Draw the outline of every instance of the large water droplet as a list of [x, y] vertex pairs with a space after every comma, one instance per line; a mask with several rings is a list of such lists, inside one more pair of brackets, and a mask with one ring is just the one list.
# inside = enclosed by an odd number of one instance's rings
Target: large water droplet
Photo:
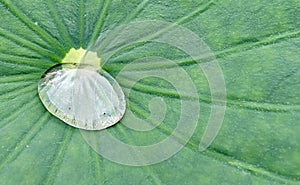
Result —
[[38, 90], [40, 98], [47, 110], [54, 115], [68, 124], [75, 127], [88, 130], [101, 130], [117, 123], [123, 116], [126, 108], [126, 104], [124, 94], [121, 88], [115, 80], [106, 72], [102, 69], [95, 69], [94, 66], [86, 64], [58, 64], [47, 70], [41, 79], [38, 85]]

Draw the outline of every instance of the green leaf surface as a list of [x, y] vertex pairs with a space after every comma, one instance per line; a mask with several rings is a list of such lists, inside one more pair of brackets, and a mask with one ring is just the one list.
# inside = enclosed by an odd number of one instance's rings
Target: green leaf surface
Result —
[[[174, 1], [138, 0], [123, 1], [119, 0], [68, 0], [64, 1], [52, 0], [1, 0], [0, 5], [0, 175], [0, 184], [300, 184], [300, 21], [300, 2], [296, 0], [251, 0], [238, 1], [226, 0], [211, 1], [187, 0]], [[86, 48], [95, 42], [99, 35], [130, 21], [159, 20], [175, 23], [192, 31], [202, 38], [211, 49], [224, 73], [227, 93], [227, 108], [222, 128], [211, 146], [203, 152], [198, 151], [199, 143], [207, 125], [211, 107], [211, 98], [209, 86], [205, 75], [196, 65], [187, 54], [177, 49], [162, 44], [151, 42], [126, 48], [113, 55], [103, 67], [109, 73], [115, 77], [124, 66], [139, 58], [153, 56], [160, 56], [176, 62], [190, 75], [197, 88], [200, 99], [200, 117], [195, 132], [183, 149], [170, 158], [157, 164], [138, 167], [122, 165], [106, 159], [94, 151], [83, 138], [79, 130], [69, 126], [47, 112], [38, 97], [37, 86], [40, 77], [47, 69], [61, 61], [66, 53], [72, 48]], [[167, 107], [167, 114], [162, 125], [149, 132], [136, 132], [121, 124], [112, 127], [107, 130], [123, 142], [135, 145], [147, 145], [168, 137], [176, 126], [180, 111], [180, 100], [173, 86], [161, 79], [148, 78], [137, 82], [127, 98], [128, 106], [139, 117], [143, 119], [149, 115], [148, 105], [151, 98], [159, 96], [165, 100]], [[119, 84], [125, 89], [128, 78]]]

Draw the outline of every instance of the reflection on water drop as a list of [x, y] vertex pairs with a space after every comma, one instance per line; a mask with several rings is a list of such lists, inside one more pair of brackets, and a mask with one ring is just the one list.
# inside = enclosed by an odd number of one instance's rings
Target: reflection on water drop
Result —
[[123, 117], [126, 106], [124, 94], [122, 90], [118, 84], [108, 73], [101, 69], [95, 69], [94, 65], [84, 64], [60, 64], [55, 66], [54, 66], [45, 72], [38, 85], [38, 90], [40, 98], [47, 110], [54, 115], [68, 124], [75, 127], [88, 130], [100, 130], [115, 124]]

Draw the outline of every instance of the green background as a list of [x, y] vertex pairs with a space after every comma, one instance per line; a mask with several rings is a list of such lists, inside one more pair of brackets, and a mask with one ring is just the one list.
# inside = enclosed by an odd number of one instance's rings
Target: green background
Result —
[[[127, 0], [62, 1], [56, 0], [31, 0], [15, 1], [1, 0], [0, 5], [0, 155], [0, 184], [300, 184], [300, 20], [300, 0], [242, 0], [238, 1], [228, 0], [203, 1], [197, 0]], [[41, 75], [50, 67], [60, 62], [70, 48], [86, 47], [92, 44], [101, 33], [132, 21], [153, 20], [153, 19], [176, 23], [191, 30], [204, 40], [214, 53], [225, 77], [227, 92], [227, 109], [222, 127], [215, 141], [205, 152], [198, 152], [198, 146], [210, 115], [210, 93], [208, 83], [202, 71], [195, 68], [195, 63], [183, 51], [165, 45], [151, 42], [124, 49], [113, 56], [104, 67], [112, 76], [116, 76], [125, 65], [138, 58], [150, 56], [161, 56], [177, 62], [187, 71], [197, 86], [200, 99], [200, 118], [195, 132], [191, 139], [181, 151], [167, 160], [154, 165], [139, 167], [124, 166], [105, 159], [92, 150], [82, 137], [79, 130], [68, 126], [58, 119], [48, 113], [39, 100], [37, 92], [37, 85]], [[176, 125], [180, 111], [180, 102], [174, 88], [162, 79], [148, 78], [138, 82], [127, 99], [128, 105], [138, 117], [145, 118], [149, 115], [148, 103], [151, 98], [159, 96], [166, 102], [168, 112], [162, 125], [151, 131], [143, 133], [135, 132], [119, 124], [107, 130], [124, 142], [137, 145], [145, 145], [157, 142], [171, 134]], [[126, 87], [125, 80], [120, 82], [121, 87]]]

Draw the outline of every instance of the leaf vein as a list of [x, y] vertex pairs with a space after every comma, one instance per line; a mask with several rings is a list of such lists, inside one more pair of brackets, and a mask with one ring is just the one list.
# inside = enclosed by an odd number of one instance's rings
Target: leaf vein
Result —
[[85, 20], [85, 0], [80, 0], [79, 11], [79, 38], [80, 46], [83, 47], [84, 43], [84, 36]]
[[104, 174], [103, 176], [105, 169], [103, 165], [103, 158], [92, 149], [94, 148], [90, 148], [90, 152], [89, 150], [90, 155], [94, 160], [93, 168], [95, 177], [95, 180], [100, 183], [103, 184], [105, 183]]
[[0, 166], [0, 171], [8, 164], [15, 160], [24, 150], [25, 149], [27, 144], [31, 142], [33, 138], [37, 135], [44, 125], [47, 122], [50, 115], [46, 113], [43, 117], [41, 117], [39, 121], [35, 122], [28, 132], [23, 132], [25, 133], [22, 137], [21, 135], [21, 139], [13, 148], [15, 149], [10, 153], [1, 161]]
[[[300, 105], [294, 105], [278, 104], [274, 104], [262, 102], [258, 102], [247, 100], [241, 100], [237, 101], [233, 99], [230, 99], [230, 97], [227, 97], [226, 101], [226, 105], [230, 107], [235, 107], [253, 110], [257, 111], [276, 112], [300, 111]], [[211, 98], [202, 96], [194, 97], [188, 95], [182, 94], [178, 94], [178, 93], [174, 91], [170, 91], [169, 89], [162, 88], [158, 89], [154, 87], [147, 85], [141, 83], [143, 82], [139, 82], [139, 84], [130, 89], [129, 88], [125, 81], [125, 76], [120, 83], [121, 86], [129, 90], [133, 90], [139, 92], [152, 95], [156, 95], [165, 96], [171, 98], [179, 99], [181, 98], [186, 99], [184, 98], [191, 99], [200, 99], [198, 100], [202, 103], [212, 104]], [[224, 104], [223, 100], [215, 100], [215, 102], [214, 103], [223, 105]]]
[[88, 47], [92, 46], [92, 45], [97, 39], [97, 38], [101, 32], [104, 22], [104, 20], [105, 20], [107, 16], [107, 12], [109, 8], [110, 4], [112, 0], [107, 0], [105, 1], [104, 2], [103, 7], [100, 14], [100, 17], [96, 24], [94, 32], [92, 36], [88, 45]]
[[57, 52], [58, 52], [62, 55], [64, 55], [65, 54], [61, 52], [63, 49], [63, 47], [51, 36], [45, 31], [42, 29], [36, 26], [25, 14], [14, 6], [13, 3], [8, 0], [3, 0], [4, 5], [8, 8], [10, 12], [22, 22], [30, 29], [36, 33], [43, 39], [50, 44], [55, 48], [57, 48]]
[[52, 14], [54, 21], [57, 26], [60, 33], [65, 40], [66, 42], [66, 47], [68, 48], [72, 46], [73, 44], [72, 40], [69, 33], [68, 32], [65, 25], [63, 24], [62, 19], [59, 14], [59, 12], [55, 10], [56, 6], [55, 7], [55, 2], [52, 0], [48, 0], [46, 1], [48, 8], [49, 6], [50, 13]]
[[[178, 135], [168, 128], [164, 126], [158, 125], [160, 126], [156, 127], [161, 133], [174, 136], [180, 142], [186, 146], [186, 147], [194, 152], [199, 152], [200, 154], [219, 161], [229, 165], [239, 170], [243, 170], [248, 171], [253, 175], [257, 176], [258, 177], [266, 178], [275, 180], [279, 182], [289, 183], [293, 183], [297, 181], [299, 179], [294, 179], [282, 174], [278, 174], [269, 169], [263, 168], [259, 168], [249, 163], [242, 161], [231, 156], [226, 155], [220, 151], [218, 151], [210, 147], [203, 152], [198, 151], [198, 145], [192, 141], [190, 140], [186, 142], [185, 139], [183, 139]], [[136, 107], [136, 105], [131, 104], [130, 106], [134, 107], [140, 111], [136, 112], [134, 113], [136, 113], [140, 116], [145, 119], [147, 119], [146, 113], [145, 110], [140, 108], [141, 107]]]
[[206, 11], [213, 5], [214, 5], [214, 0], [210, 0], [210, 1], [205, 4], [206, 5], [201, 6], [192, 12], [176, 21], [175, 23], [178, 24], [183, 24], [181, 23], [185, 22], [190, 19]]
[[33, 81], [39, 78], [41, 74], [39, 73], [31, 73], [29, 74], [19, 74], [4, 76], [0, 76], [0, 84], [7, 83], [18, 82], [23, 81], [27, 80], [26, 81], [30, 80]]
[[0, 60], [1, 62], [5, 62], [11, 64], [23, 65], [24, 66], [39, 69], [44, 68], [48, 68], [54, 64], [58, 64], [57, 63], [51, 60], [49, 60], [45, 58], [41, 58], [28, 56], [11, 54], [1, 53], [0, 54]]
[[28, 101], [23, 102], [24, 104], [24, 106], [23, 106], [19, 109], [10, 114], [2, 120], [1, 119], [0, 130], [2, 130], [3, 129], [11, 123], [16, 119], [17, 119], [20, 114], [21, 113], [27, 110], [31, 107], [38, 102], [37, 99], [33, 98]]
[[74, 131], [75, 130], [71, 127], [67, 126], [65, 130], [63, 141], [62, 141], [60, 146], [52, 162], [49, 170], [45, 179], [45, 184], [53, 184], [55, 180], [55, 178], [61, 165], [62, 165], [63, 158], [65, 154], [69, 144], [71, 141]]
[[51, 51], [42, 47], [41, 46], [24, 39], [20, 37], [14, 33], [11, 32], [0, 28], [0, 36], [1, 36], [7, 40], [8, 40], [19, 45], [23, 47], [25, 47], [43, 56], [51, 58], [56, 61], [61, 59], [57, 56]]
[[131, 14], [127, 16], [125, 20], [123, 21], [125, 24], [130, 22], [131, 21], [141, 12], [144, 7], [148, 4], [149, 0], [143, 0], [132, 12]]
[[[155, 184], [163, 184], [159, 178], [157, 176], [155, 172], [153, 172], [153, 171], [149, 166], [145, 165], [143, 166], [142, 166], [148, 173], [153, 180]], [[132, 140], [124, 130], [122, 127], [117, 127], [117, 128], [120, 132], [121, 133], [123, 134], [125, 139], [130, 143], [128, 144], [134, 144], [134, 142]], [[141, 156], [138, 152], [136, 153], [135, 154], [136, 157], [137, 155], [138, 159], [135, 159], [141, 161], [143, 160], [143, 156]]]

